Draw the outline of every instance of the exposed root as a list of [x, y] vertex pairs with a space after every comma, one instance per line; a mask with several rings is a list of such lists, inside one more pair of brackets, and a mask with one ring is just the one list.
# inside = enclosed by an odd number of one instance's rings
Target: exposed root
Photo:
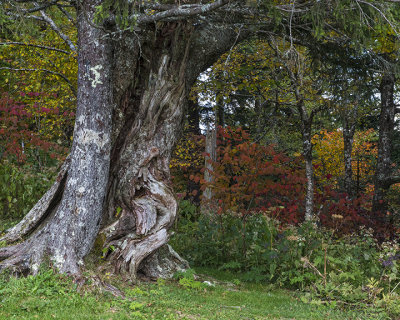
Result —
[[[30, 264], [31, 256], [27, 249], [27, 243], [22, 243], [15, 245], [0, 249], [0, 260], [4, 260], [0, 264], [0, 271], [7, 270], [11, 272], [11, 274], [19, 276], [22, 275], [26, 275], [32, 272], [32, 268]], [[39, 264], [38, 266], [36, 272], [39, 270]]]
[[12, 243], [20, 240], [32, 232], [45, 220], [58, 204], [61, 199], [63, 192], [68, 170], [70, 165], [70, 160], [68, 156], [61, 168], [56, 180], [52, 186], [35, 205], [21, 221], [16, 225], [8, 230], [4, 236], [0, 238], [0, 242]]
[[[143, 260], [153, 253], [168, 242], [169, 236], [167, 231], [175, 219], [177, 210], [177, 204], [171, 189], [167, 185], [164, 181], [158, 179], [148, 170], [146, 169], [145, 180], [142, 175], [141, 190], [146, 190], [131, 199], [129, 207], [124, 207], [118, 220], [102, 230], [106, 239], [104, 247], [111, 248], [111, 252], [107, 258], [115, 265], [115, 271], [124, 275], [134, 281], [136, 280], [137, 272]], [[143, 264], [149, 275], [155, 275], [156, 274], [151, 267], [146, 268], [148, 263]], [[149, 263], [158, 261], [157, 254]], [[172, 263], [166, 263], [169, 269], [173, 270]]]
[[20, 251], [21, 251], [22, 245], [23, 244], [17, 244], [17, 245], [5, 247], [4, 248], [0, 248], [0, 260], [3, 260], [8, 258], [16, 254]]
[[143, 260], [139, 267], [139, 272], [150, 278], [162, 278], [167, 279], [172, 278], [174, 274], [178, 271], [186, 271], [189, 267], [189, 263], [175, 252], [171, 246], [167, 244], [163, 246], [157, 250], [147, 258]]

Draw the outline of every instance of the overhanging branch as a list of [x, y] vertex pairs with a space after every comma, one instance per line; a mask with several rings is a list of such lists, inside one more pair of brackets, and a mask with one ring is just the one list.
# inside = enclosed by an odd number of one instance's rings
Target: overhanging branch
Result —
[[61, 0], [54, 0], [40, 5], [35, 3], [35, 6], [32, 8], [27, 9], [23, 9], [21, 8], [17, 10], [23, 13], [31, 13], [40, 11], [52, 6], [58, 3]]

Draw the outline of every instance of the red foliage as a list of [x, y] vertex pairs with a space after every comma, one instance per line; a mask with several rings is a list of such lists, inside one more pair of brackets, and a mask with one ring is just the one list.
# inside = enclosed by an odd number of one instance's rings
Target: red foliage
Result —
[[[61, 147], [54, 143], [41, 138], [39, 134], [34, 129], [34, 120], [32, 114], [24, 103], [12, 99], [6, 92], [0, 95], [0, 158], [10, 157], [21, 163], [26, 160], [27, 151], [31, 148], [37, 148], [49, 153], [50, 156], [60, 158], [65, 152], [64, 148]], [[27, 93], [31, 95], [35, 93]]]
[[[282, 153], [277, 152], [273, 146], [263, 146], [252, 141], [249, 134], [241, 128], [227, 128], [218, 128], [217, 143], [217, 161], [213, 163], [213, 183], [207, 183], [201, 178], [202, 188], [210, 187], [213, 191], [214, 197], [219, 200], [216, 205], [217, 212], [229, 212], [243, 216], [263, 211], [268, 211], [286, 221], [293, 223], [298, 222], [300, 218], [298, 211], [299, 203], [303, 203], [303, 195], [305, 180], [301, 165], [296, 159], [292, 159]], [[281, 215], [281, 207], [285, 207], [289, 214]]]
[[[301, 157], [292, 158], [278, 151], [272, 146], [263, 146], [252, 141], [248, 133], [240, 128], [219, 128], [217, 138], [217, 161], [212, 163], [213, 170], [212, 174], [214, 179], [212, 183], [206, 183], [203, 176], [205, 171], [199, 169], [199, 163], [195, 166], [186, 166], [181, 170], [190, 181], [196, 185], [200, 182], [202, 191], [209, 186], [213, 192], [213, 199], [210, 205], [216, 214], [235, 214], [244, 218], [251, 214], [266, 213], [287, 224], [296, 224], [304, 221], [304, 199], [306, 178]], [[348, 234], [357, 230], [362, 225], [373, 228], [379, 237], [387, 237], [393, 234], [393, 226], [389, 225], [387, 216], [377, 217], [375, 213], [371, 213], [372, 191], [366, 192], [355, 198], [351, 198], [346, 194], [337, 191], [333, 181], [332, 184], [315, 190], [315, 206], [314, 211], [320, 218], [321, 225], [336, 231], [340, 234]], [[190, 190], [185, 194], [198, 195], [197, 191]], [[204, 147], [204, 143], [199, 143], [197, 147], [197, 152]], [[332, 176], [328, 175], [326, 180], [331, 181]]]
[[340, 234], [349, 234], [359, 229], [360, 226], [365, 226], [374, 230], [375, 235], [379, 238], [384, 239], [391, 238], [395, 232], [394, 225], [388, 221], [388, 217], [381, 213], [372, 212], [372, 200], [373, 192], [371, 191], [362, 194], [355, 198], [349, 198], [347, 194], [338, 192], [330, 187], [325, 187], [323, 193], [316, 194], [316, 199], [315, 199], [317, 211], [322, 225], [331, 229], [333, 229]]

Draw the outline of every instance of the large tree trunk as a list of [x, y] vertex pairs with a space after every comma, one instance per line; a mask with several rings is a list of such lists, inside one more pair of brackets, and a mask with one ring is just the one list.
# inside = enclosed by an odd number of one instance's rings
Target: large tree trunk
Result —
[[[177, 211], [177, 203], [170, 185], [169, 165], [171, 153], [180, 133], [189, 88], [186, 83], [186, 72], [189, 56], [191, 28], [190, 24], [180, 23], [169, 23], [161, 29], [148, 34], [149, 43], [142, 43], [140, 54], [145, 57], [137, 67], [130, 81], [122, 86], [121, 103], [115, 113], [114, 122], [117, 127], [112, 155], [112, 162], [106, 208], [106, 215], [111, 223], [102, 230], [106, 240], [105, 245], [114, 247], [109, 257], [116, 265], [117, 271], [134, 277], [142, 261], [154, 251], [167, 243], [169, 236], [168, 230], [174, 222]], [[116, 50], [124, 55], [126, 43]], [[122, 208], [118, 219], [114, 221], [118, 208]], [[126, 61], [128, 57], [118, 57], [119, 61]], [[136, 48], [130, 48], [134, 52]]]
[[211, 64], [236, 41], [244, 39], [247, 35], [244, 31], [239, 37], [233, 29], [223, 28], [217, 24], [204, 24], [195, 27], [192, 21], [165, 22], [147, 25], [140, 31], [108, 34], [91, 23], [95, 8], [101, 1], [84, 1], [85, 6], [79, 15], [79, 60], [78, 105], [73, 147], [70, 155], [61, 170], [56, 182], [24, 219], [1, 239], [11, 244], [21, 240], [26, 240], [0, 250], [0, 268], [11, 268], [20, 273], [37, 272], [39, 265], [48, 258], [61, 272], [78, 274], [84, 258], [92, 248], [95, 241], [103, 248], [110, 248], [107, 258], [117, 271], [134, 280], [139, 269], [151, 276], [168, 276], [176, 269], [187, 267], [186, 263], [170, 248], [165, 246], [169, 237], [169, 230], [177, 214], [177, 203], [170, 185], [169, 160], [181, 129], [189, 90], [199, 74]]
[[108, 177], [107, 173], [109, 169], [112, 125], [111, 118], [113, 102], [112, 96], [111, 79], [112, 72], [111, 68], [112, 54], [110, 43], [104, 36], [104, 32], [87, 23], [87, 19], [92, 19], [94, 12], [94, 8], [100, 1], [86, 1], [78, 17], [79, 48], [78, 67], [78, 100], [74, 138], [71, 154], [60, 173], [54, 186], [20, 224], [18, 224], [3, 240], [14, 241], [25, 234], [32, 234], [27, 240], [12, 247], [0, 249], [0, 259], [9, 258], [1, 263], [0, 268], [11, 267], [20, 273], [36, 272], [46, 257], [62, 272], [75, 274], [79, 272], [82, 260], [90, 251], [97, 235], [101, 222], [105, 193]]

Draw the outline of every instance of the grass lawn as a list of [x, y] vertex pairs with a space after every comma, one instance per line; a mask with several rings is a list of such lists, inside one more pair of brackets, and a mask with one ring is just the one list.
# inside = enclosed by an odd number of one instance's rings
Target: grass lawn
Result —
[[238, 319], [246, 320], [257, 319], [386, 319], [378, 314], [368, 314], [360, 311], [346, 312], [324, 306], [319, 306], [302, 303], [293, 293], [286, 291], [273, 289], [269, 286], [234, 282], [210, 280], [216, 286], [208, 286], [200, 281], [159, 281], [155, 283], [144, 283], [134, 286], [110, 279], [125, 295], [125, 299], [115, 297], [107, 292], [101, 292], [89, 281], [77, 291], [76, 286], [71, 280], [63, 276], [54, 275], [51, 270], [43, 272], [36, 277], [30, 277], [18, 279], [12, 278], [0, 278], [0, 319], [75, 319], [114, 319], [166, 319], [170, 320], [181, 319], [227, 319], [231, 320]]

